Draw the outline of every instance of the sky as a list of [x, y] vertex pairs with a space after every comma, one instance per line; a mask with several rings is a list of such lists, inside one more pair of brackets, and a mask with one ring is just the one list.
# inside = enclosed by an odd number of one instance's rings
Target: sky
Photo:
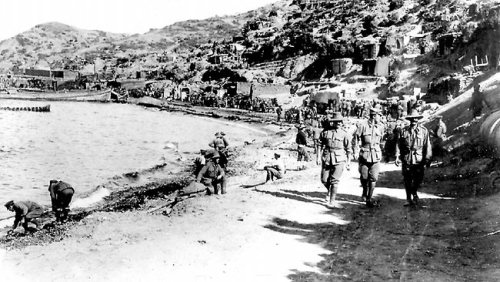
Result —
[[97, 30], [120, 33], [144, 33], [153, 28], [161, 28], [175, 22], [193, 19], [203, 19], [215, 16], [233, 15], [255, 9], [277, 1], [278, 0], [78, 0], [0, 0], [0, 40], [6, 39], [28, 30], [38, 24], [50, 22], [58, 22], [82, 29]]

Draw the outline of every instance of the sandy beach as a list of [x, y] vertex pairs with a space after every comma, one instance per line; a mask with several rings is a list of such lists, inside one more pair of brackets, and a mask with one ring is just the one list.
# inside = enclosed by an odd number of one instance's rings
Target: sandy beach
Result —
[[[59, 227], [53, 238], [43, 243], [43, 238], [22, 248], [13, 241], [3, 241], [1, 252], [2, 275], [6, 280], [10, 278], [20, 281], [174, 281], [386, 281], [390, 280], [441, 281], [491, 281], [500, 278], [496, 267], [500, 258], [495, 237], [487, 235], [495, 224], [494, 219], [478, 222], [477, 217], [492, 216], [499, 211], [490, 208], [498, 199], [497, 195], [482, 197], [480, 206], [478, 200], [447, 197], [460, 188], [450, 182], [435, 182], [430, 179], [441, 173], [438, 168], [432, 169], [422, 191], [423, 208], [415, 209], [404, 207], [404, 192], [400, 168], [391, 163], [382, 165], [383, 175], [375, 194], [382, 207], [369, 209], [360, 200], [360, 188], [356, 162], [344, 173], [339, 192], [341, 209], [330, 209], [325, 204], [326, 191], [319, 181], [319, 167], [313, 162], [297, 162], [294, 142], [296, 131], [292, 126], [280, 127], [269, 123], [266, 128], [274, 133], [234, 150], [234, 156], [230, 163], [231, 172], [227, 195], [182, 197], [182, 201], [168, 208], [163, 208], [172, 198], [173, 194], [151, 193], [146, 198], [148, 188], [127, 195], [143, 199], [130, 208], [118, 209], [119, 203], [113, 206], [103, 206], [88, 213], [82, 212], [63, 227]], [[283, 154], [289, 169], [284, 179], [259, 186], [266, 178], [261, 166], [277, 151]], [[479, 259], [477, 254], [490, 254]]]

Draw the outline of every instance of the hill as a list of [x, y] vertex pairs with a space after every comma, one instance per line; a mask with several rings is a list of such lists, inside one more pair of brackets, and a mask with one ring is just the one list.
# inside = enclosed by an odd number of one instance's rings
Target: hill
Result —
[[83, 30], [58, 23], [41, 24], [28, 31], [0, 43], [0, 68], [2, 72], [21, 67], [67, 69], [90, 73], [96, 70], [108, 78], [132, 78], [139, 71], [146, 71], [148, 78], [182, 81], [194, 81], [202, 79], [234, 79], [272, 81], [335, 80], [343, 82], [368, 82], [366, 96], [381, 97], [413, 93], [414, 87], [431, 94], [428, 102], [446, 102], [444, 93], [451, 92], [455, 96], [472, 81], [466, 74], [485, 68], [496, 68], [499, 56], [497, 50], [499, 5], [497, 1], [439, 0], [368, 0], [360, 1], [284, 0], [243, 14], [180, 22], [144, 33], [131, 35]]

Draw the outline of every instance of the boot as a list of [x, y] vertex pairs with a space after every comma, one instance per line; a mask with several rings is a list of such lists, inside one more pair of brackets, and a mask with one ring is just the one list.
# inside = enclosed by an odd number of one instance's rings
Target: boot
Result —
[[327, 190], [327, 193], [325, 198], [325, 202], [328, 203], [330, 198], [330, 189], [328, 183], [323, 183], [323, 184]]
[[67, 222], [69, 213], [69, 208], [65, 208], [62, 213], [61, 222], [63, 223]]
[[368, 193], [367, 180], [365, 180], [361, 179], [362, 190], [362, 194], [361, 198], [362, 202], [366, 202]]
[[214, 190], [214, 194], [217, 195], [219, 194], [219, 184], [217, 183], [216, 182], [214, 186], [213, 184]]
[[329, 194], [329, 203], [328, 203], [330, 207], [336, 208], [340, 207], [338, 203], [336, 201], [336, 196], [338, 188], [338, 184], [332, 184], [331, 187]]
[[405, 179], [404, 181], [405, 187], [406, 196], [407, 202], [404, 206], [413, 206], [414, 204], [414, 202], [412, 200], [411, 186], [411, 182]]
[[59, 208], [55, 211], [56, 222], [60, 222], [62, 221], [63, 213], [63, 209]]
[[366, 201], [366, 205], [369, 207], [374, 207], [374, 203], [372, 199], [373, 194], [376, 183], [377, 182], [371, 181], [369, 182], [367, 182], [367, 192], [368, 192]]
[[413, 195], [413, 201], [414, 205], [419, 205], [419, 198], [416, 193], [414, 194]]

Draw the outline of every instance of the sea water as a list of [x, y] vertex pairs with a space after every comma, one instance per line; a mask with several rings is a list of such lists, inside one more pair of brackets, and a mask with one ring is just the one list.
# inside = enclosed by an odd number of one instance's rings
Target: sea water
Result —
[[[0, 106], [37, 106], [52, 105], [49, 113], [22, 111], [0, 111], [0, 201], [2, 205], [9, 200], [31, 200], [46, 206], [50, 206], [50, 198], [47, 190], [50, 179], [60, 179], [73, 185], [76, 191], [73, 202], [82, 205], [86, 198], [87, 202], [92, 202], [106, 195], [108, 191], [95, 189], [125, 173], [147, 169], [174, 158], [189, 159], [202, 148], [208, 148], [208, 144], [214, 137], [215, 132], [224, 130], [230, 145], [242, 145], [244, 142], [266, 134], [262, 131], [246, 126], [225, 121], [196, 117], [180, 113], [173, 113], [127, 104], [68, 102], [53, 102], [2, 100]], [[3, 206], [0, 210], [0, 219], [12, 215]]]

